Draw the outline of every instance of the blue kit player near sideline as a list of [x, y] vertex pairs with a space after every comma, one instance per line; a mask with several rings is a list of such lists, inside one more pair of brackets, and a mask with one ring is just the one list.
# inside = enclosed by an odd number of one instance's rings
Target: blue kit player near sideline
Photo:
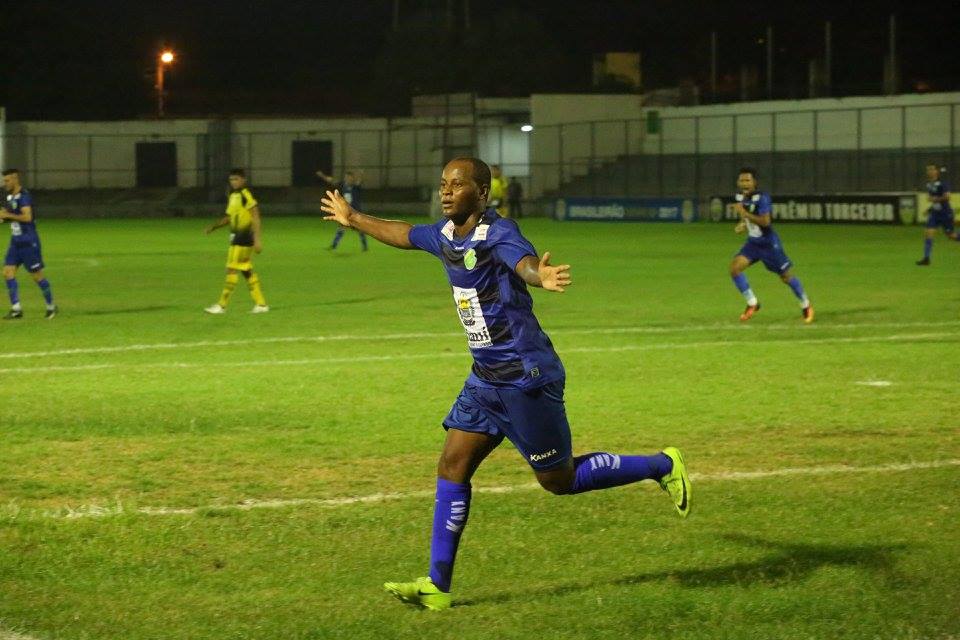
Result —
[[954, 240], [960, 240], [960, 235], [954, 230], [954, 214], [950, 202], [950, 186], [943, 177], [943, 169], [934, 164], [926, 165], [927, 182], [926, 187], [930, 204], [926, 225], [924, 244], [924, 257], [915, 263], [920, 266], [929, 266], [935, 232], [937, 228], [942, 228], [947, 237]]
[[[354, 209], [359, 210], [363, 209], [362, 198], [362, 191], [363, 171], [356, 172], [347, 171], [342, 182], [338, 185], [332, 176], [326, 174], [321, 170], [317, 170], [316, 175], [333, 188], [338, 188], [343, 197]], [[344, 227], [339, 227], [336, 232], [331, 244], [327, 249], [336, 250], [344, 235], [345, 231]], [[365, 253], [368, 249], [365, 233], [359, 232], [361, 248]]]
[[0, 222], [10, 222], [11, 240], [5, 256], [3, 272], [11, 304], [11, 310], [2, 318], [8, 320], [21, 319], [23, 315], [19, 294], [19, 287], [16, 277], [16, 272], [20, 265], [24, 266], [41, 290], [46, 303], [46, 319], [53, 319], [59, 310], [54, 303], [50, 284], [44, 275], [40, 240], [36, 228], [32, 197], [29, 191], [22, 187], [18, 169], [8, 169], [3, 172], [4, 189], [7, 193], [3, 207], [0, 211]]
[[440, 195], [445, 220], [427, 226], [370, 217], [355, 210], [338, 192], [328, 192], [321, 205], [327, 219], [361, 231], [392, 247], [423, 250], [441, 260], [452, 288], [454, 307], [464, 329], [473, 360], [472, 369], [461, 392], [443, 422], [447, 437], [438, 464], [429, 576], [411, 582], [385, 583], [384, 588], [405, 603], [437, 610], [451, 607], [451, 582], [456, 552], [471, 509], [471, 479], [480, 463], [507, 437], [530, 465], [541, 486], [553, 494], [575, 494], [652, 479], [667, 491], [681, 517], [690, 513], [691, 486], [681, 453], [673, 446], [651, 456], [633, 456], [596, 452], [574, 457], [563, 398], [565, 371], [550, 341], [533, 314], [528, 285], [560, 293], [571, 284], [569, 265], [551, 265], [549, 252], [538, 258], [535, 248], [521, 234], [516, 223], [501, 217], [487, 205], [491, 181], [490, 167], [476, 158], [459, 158], [448, 163], [441, 174]]
[[737, 233], [747, 232], [748, 238], [730, 264], [730, 275], [735, 285], [744, 297], [747, 305], [740, 317], [740, 321], [748, 321], [761, 307], [743, 272], [756, 261], [762, 261], [767, 270], [778, 275], [782, 281], [789, 286], [800, 302], [803, 321], [809, 324], [814, 320], [814, 311], [799, 280], [791, 272], [792, 263], [783, 250], [780, 239], [772, 226], [772, 200], [768, 193], [757, 190], [758, 183], [756, 170], [749, 167], [740, 168], [737, 182], [738, 192], [735, 196], [735, 209], [741, 218], [736, 228]]

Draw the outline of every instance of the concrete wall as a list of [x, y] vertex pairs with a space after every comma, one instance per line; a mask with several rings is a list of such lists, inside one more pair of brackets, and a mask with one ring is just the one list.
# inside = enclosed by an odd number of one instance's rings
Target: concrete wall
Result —
[[[289, 186], [292, 178], [292, 142], [299, 140], [330, 141], [333, 147], [333, 172], [338, 175], [349, 169], [363, 169], [365, 182], [370, 187], [399, 186], [436, 186], [442, 164], [448, 155], [477, 149], [481, 157], [491, 163], [501, 164], [508, 175], [526, 176], [529, 172], [528, 135], [502, 118], [489, 119], [477, 127], [471, 117], [461, 116], [446, 120], [435, 117], [391, 119], [359, 118], [318, 119], [239, 119], [229, 122], [231, 165], [246, 167], [252, 182], [261, 186]], [[7, 122], [4, 143], [7, 165], [21, 167], [32, 187], [54, 189], [85, 188], [127, 188], [135, 185], [135, 150], [137, 142], [174, 142], [177, 147], [178, 187], [204, 186], [206, 167], [206, 138], [211, 128], [211, 120], [172, 119], [106, 122]]]
[[960, 126], [960, 93], [762, 102], [696, 107], [672, 107], [656, 109], [663, 123], [661, 133], [644, 135], [642, 153], [734, 153], [745, 152], [921, 148], [950, 146], [952, 137]]
[[[531, 112], [535, 129], [531, 138], [532, 195], [540, 195], [598, 171], [611, 162], [627, 156], [739, 155], [765, 153], [940, 149], [954, 147], [960, 126], [960, 93], [758, 102], [692, 107], [641, 108], [638, 96], [567, 95], [531, 97]], [[648, 132], [647, 120], [654, 110], [660, 122], [659, 131]]]
[[185, 187], [196, 186], [200, 169], [198, 162], [198, 136], [207, 130], [206, 120], [182, 120], [95, 122], [8, 122], [5, 135], [6, 159], [7, 166], [15, 166], [29, 176], [28, 181], [34, 187], [50, 188], [119, 187], [132, 186], [135, 182], [135, 147], [138, 142], [175, 142], [177, 146], [177, 161], [180, 184]]
[[[478, 123], [472, 117], [362, 118], [237, 119], [225, 124], [230, 136], [231, 163], [248, 168], [255, 185], [285, 186], [291, 183], [291, 147], [293, 140], [330, 140], [335, 174], [350, 168], [363, 168], [368, 187], [415, 186], [434, 188], [445, 158], [474, 149], [486, 161], [503, 165], [505, 175], [527, 176], [525, 192], [535, 197], [592, 172], [619, 157], [645, 155], [721, 155], [898, 149], [950, 148], [960, 127], [960, 93], [762, 102], [704, 106], [657, 108], [661, 129], [649, 134], [646, 120], [654, 109], [643, 109], [639, 95], [535, 95], [527, 100], [499, 101]], [[40, 188], [131, 187], [135, 182], [135, 143], [173, 141], [177, 143], [178, 181], [181, 187], [204, 186], [207, 176], [207, 137], [216, 122], [200, 119], [107, 122], [7, 122], [4, 140], [6, 164], [26, 171], [28, 184]], [[522, 133], [519, 127], [528, 103], [532, 133]]]

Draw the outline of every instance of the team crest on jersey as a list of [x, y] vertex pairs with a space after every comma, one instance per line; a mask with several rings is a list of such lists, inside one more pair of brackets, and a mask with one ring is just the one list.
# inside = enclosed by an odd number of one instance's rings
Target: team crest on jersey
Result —
[[465, 266], [467, 270], [472, 270], [476, 266], [477, 262], [477, 258], [475, 249], [471, 247], [465, 254], [463, 260]]

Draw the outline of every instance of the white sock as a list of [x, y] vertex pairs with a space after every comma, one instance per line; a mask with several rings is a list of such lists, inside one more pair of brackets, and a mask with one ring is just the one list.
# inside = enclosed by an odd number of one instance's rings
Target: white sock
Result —
[[755, 306], [758, 304], [758, 300], [751, 288], [742, 293], [746, 301], [748, 306]]
[[20, 302], [16, 303], [11, 306], [11, 310], [16, 311], [22, 311], [21, 304]]

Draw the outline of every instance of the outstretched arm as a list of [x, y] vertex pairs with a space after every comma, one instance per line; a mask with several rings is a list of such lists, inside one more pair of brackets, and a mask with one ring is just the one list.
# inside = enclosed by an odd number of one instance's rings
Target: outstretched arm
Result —
[[543, 288], [547, 290], [561, 293], [572, 283], [570, 275], [570, 265], [565, 264], [554, 266], [549, 265], [550, 252], [545, 252], [539, 260], [534, 256], [528, 254], [516, 264], [516, 272], [528, 285]]
[[386, 220], [367, 215], [353, 209], [346, 201], [338, 190], [331, 191], [327, 190], [326, 197], [321, 200], [321, 210], [328, 215], [324, 216], [324, 220], [335, 221], [342, 225], [351, 227], [388, 245], [403, 249], [413, 249], [414, 245], [409, 240], [411, 225], [407, 222]]

